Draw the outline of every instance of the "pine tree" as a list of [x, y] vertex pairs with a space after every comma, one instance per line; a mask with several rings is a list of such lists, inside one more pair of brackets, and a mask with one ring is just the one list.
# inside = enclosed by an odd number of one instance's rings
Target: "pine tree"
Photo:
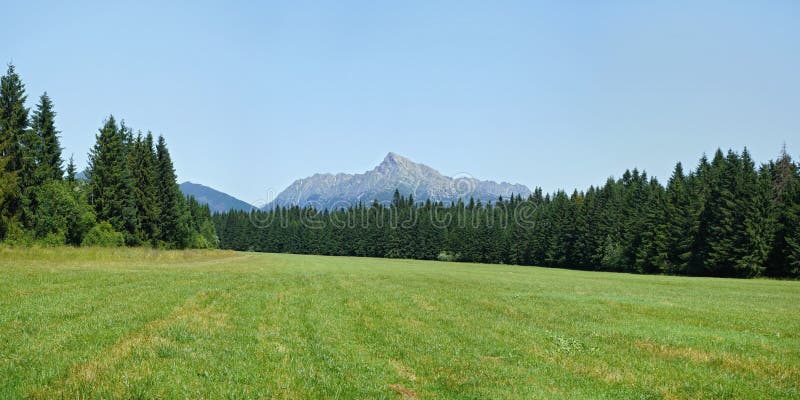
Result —
[[[573, 249], [575, 242], [575, 207], [574, 203], [564, 191], [558, 191], [555, 195], [551, 204], [550, 224], [552, 228], [550, 232], [548, 244], [545, 255], [545, 261], [548, 265], [560, 267], [571, 266], [573, 255]], [[573, 198], [578, 194], [573, 194]]]
[[745, 148], [741, 156], [730, 150], [719, 171], [717, 185], [712, 190], [708, 206], [713, 219], [709, 225], [709, 251], [706, 265], [714, 270], [716, 275], [735, 276], [756, 276], [764, 270], [764, 254], [770, 246], [771, 226], [769, 219], [769, 203], [764, 192], [763, 182], [760, 186], [757, 172], [746, 148]]
[[186, 248], [189, 244], [190, 235], [189, 218], [186, 203], [177, 183], [177, 179], [172, 161], [163, 136], [159, 136], [156, 147], [157, 161], [156, 169], [157, 173], [157, 200], [158, 198], [160, 240], [169, 245], [176, 248]]
[[623, 207], [621, 211], [623, 222], [621, 227], [622, 237], [621, 243], [623, 251], [624, 263], [623, 270], [628, 271], [634, 271], [637, 254], [642, 244], [644, 225], [646, 218], [646, 205], [648, 201], [648, 191], [649, 189], [647, 175], [644, 171], [640, 173], [635, 167], [632, 172], [626, 171], [622, 179], [622, 193]]
[[9, 65], [6, 74], [0, 80], [0, 238], [6, 237], [10, 230], [18, 230], [21, 216], [22, 200], [20, 171], [22, 167], [22, 149], [20, 144], [28, 126], [28, 110], [24, 105], [26, 98], [24, 86], [13, 65]]
[[33, 192], [46, 181], [45, 177], [39, 171], [37, 160], [40, 158], [42, 145], [41, 140], [34, 130], [30, 129], [25, 129], [20, 137], [19, 144], [19, 181], [18, 179], [19, 187], [21, 211], [21, 220], [25, 228], [30, 228], [37, 208], [36, 200]]
[[66, 172], [66, 180], [71, 183], [74, 183], [76, 178], [76, 166], [74, 162], [74, 158], [71, 154], [67, 167]]
[[608, 178], [603, 188], [598, 191], [598, 200], [600, 201], [602, 209], [599, 216], [598, 227], [598, 235], [601, 245], [597, 250], [593, 258], [598, 266], [605, 270], [622, 270], [625, 264], [624, 253], [624, 249], [622, 244], [623, 230], [623, 210], [625, 206], [623, 202], [624, 189], [622, 180], [615, 181], [613, 178]]
[[773, 276], [800, 276], [800, 172], [796, 163], [792, 161], [784, 145], [779, 158], [777, 162], [771, 163], [769, 167], [772, 183], [772, 189], [774, 230], [773, 245], [768, 257], [766, 274]]
[[684, 174], [682, 165], [679, 161], [675, 167], [666, 189], [666, 199], [664, 206], [665, 237], [667, 248], [667, 260], [665, 272], [675, 274], [684, 274], [688, 272], [689, 263], [692, 257], [692, 244], [697, 229], [696, 218], [691, 201], [687, 178]]
[[159, 237], [159, 207], [157, 195], [158, 191], [158, 173], [156, 166], [158, 161], [153, 142], [153, 135], [149, 133], [144, 137], [139, 133], [132, 146], [128, 158], [134, 184], [133, 189], [135, 203], [142, 233], [142, 240], [155, 242]]
[[[771, 197], [771, 176], [768, 169], [765, 165], [757, 175], [749, 177], [748, 189], [752, 194], [746, 198], [742, 197], [741, 209], [744, 214], [744, 240], [736, 266], [739, 276], [746, 277], [761, 276], [767, 269], [767, 259], [773, 246], [775, 227], [772, 198]], [[745, 152], [745, 159], [750, 157]]]
[[55, 127], [54, 121], [56, 114], [53, 109], [53, 104], [46, 92], [41, 96], [31, 119], [31, 128], [38, 138], [41, 147], [37, 153], [37, 174], [41, 181], [53, 179], [60, 180], [63, 176], [61, 152], [62, 150], [58, 136], [59, 132]]
[[124, 145], [124, 140], [113, 116], [108, 117], [96, 138], [96, 143], [89, 155], [89, 168], [88, 175], [90, 179], [91, 191], [90, 201], [94, 206], [98, 220], [109, 222], [117, 231], [125, 233], [127, 244], [136, 244], [137, 232], [139, 227], [132, 180]]
[[58, 138], [58, 132], [55, 127], [54, 122], [55, 113], [50, 99], [45, 92], [41, 97], [36, 109], [31, 118], [31, 128], [25, 131], [20, 140], [21, 158], [20, 181], [20, 187], [22, 202], [22, 220], [26, 228], [32, 229], [38, 209], [38, 196], [34, 193], [39, 187], [51, 180], [61, 180], [63, 176], [61, 154], [61, 149]]
[[576, 238], [574, 252], [574, 263], [576, 267], [585, 268], [590, 268], [594, 265], [592, 259], [595, 253], [597, 247], [599, 247], [597, 232], [597, 223], [599, 219], [597, 213], [597, 192], [594, 187], [590, 187], [582, 197], [576, 212]]
[[722, 156], [723, 152], [719, 151], [712, 162], [712, 167], [717, 171], [717, 178], [711, 188], [710, 194], [706, 207], [710, 213], [708, 237], [709, 250], [705, 262], [705, 270], [713, 276], [726, 276], [732, 270], [735, 259], [736, 243], [735, 239], [737, 226], [736, 221], [736, 194], [733, 189], [736, 166], [738, 159], [730, 151], [727, 158]]
[[791, 217], [796, 223], [787, 230], [785, 239], [786, 245], [785, 251], [787, 264], [785, 270], [785, 276], [795, 277], [800, 277], [800, 189], [794, 193], [794, 199], [790, 211]]
[[[708, 252], [708, 236], [709, 224], [713, 217], [711, 213], [712, 210], [707, 207], [707, 199], [709, 199], [711, 188], [716, 180], [716, 168], [712, 168], [712, 165], [704, 154], [699, 161], [698, 166], [694, 174], [690, 175], [687, 181], [687, 185], [690, 189], [691, 202], [695, 204], [697, 213], [696, 226], [692, 240], [691, 251], [691, 257], [687, 266], [686, 274], [693, 275], [701, 275], [705, 274], [705, 262]], [[718, 150], [715, 155], [715, 159], [722, 159], [721, 150]]]
[[663, 188], [656, 179], [652, 179], [648, 191], [648, 200], [646, 206], [645, 218], [642, 231], [642, 242], [637, 252], [636, 263], [637, 271], [641, 273], [658, 273], [667, 270], [668, 256], [668, 247], [667, 230], [665, 218], [665, 197]]

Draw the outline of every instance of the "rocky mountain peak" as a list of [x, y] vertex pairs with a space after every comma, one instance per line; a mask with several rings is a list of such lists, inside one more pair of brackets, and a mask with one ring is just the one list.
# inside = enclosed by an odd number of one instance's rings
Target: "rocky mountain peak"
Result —
[[266, 207], [294, 205], [322, 208], [339, 207], [376, 200], [380, 202], [390, 202], [396, 188], [405, 196], [412, 194], [417, 201], [433, 200], [448, 203], [472, 197], [485, 203], [496, 201], [500, 195], [507, 199], [511, 194], [527, 196], [531, 191], [524, 185], [482, 181], [470, 178], [468, 185], [440, 173], [427, 165], [415, 162], [394, 152], [389, 152], [380, 164], [363, 174], [316, 174], [310, 177], [296, 181], [276, 197], [274, 201]]
[[393, 152], [389, 152], [384, 159], [380, 165], [387, 168], [398, 169], [396, 168], [404, 169], [409, 167], [414, 164], [411, 160]]

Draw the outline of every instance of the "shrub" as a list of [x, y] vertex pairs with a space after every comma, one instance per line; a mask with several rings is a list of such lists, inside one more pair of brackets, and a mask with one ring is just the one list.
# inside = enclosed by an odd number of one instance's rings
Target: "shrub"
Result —
[[443, 251], [438, 254], [437, 258], [439, 261], [452, 262], [457, 261], [458, 257], [458, 255], [445, 251]]
[[37, 243], [43, 246], [48, 247], [55, 247], [62, 246], [66, 244], [66, 238], [64, 232], [60, 232], [56, 233], [49, 233], [43, 237], [37, 240]]
[[193, 231], [189, 247], [198, 249], [217, 248], [219, 244], [219, 240], [216, 234], [215, 228], [213, 224], [210, 220], [206, 220], [200, 227], [200, 232]]
[[95, 225], [95, 215], [86, 198], [85, 193], [81, 187], [60, 181], [50, 181], [37, 188], [34, 193], [36, 201], [38, 205], [32, 219], [33, 229], [36, 237], [51, 242], [56, 237], [60, 236], [64, 238], [64, 242], [74, 245], [82, 244], [83, 236]]
[[212, 247], [210, 245], [204, 237], [198, 233], [194, 232], [193, 232], [190, 245], [189, 247], [191, 248], [198, 249], [204, 249]]
[[624, 259], [623, 248], [621, 244], [613, 240], [611, 236], [607, 236], [605, 244], [603, 248], [603, 256], [601, 262], [602, 266], [607, 269], [614, 270], [622, 269], [624, 265]]
[[110, 223], [103, 221], [94, 226], [84, 237], [81, 246], [119, 247], [124, 245], [125, 242], [123, 234], [114, 230]]
[[27, 232], [23, 229], [21, 224], [15, 219], [11, 219], [3, 218], [5, 232], [4, 243], [11, 246], [22, 247], [29, 247], [33, 245], [35, 240], [34, 236], [29, 232]]

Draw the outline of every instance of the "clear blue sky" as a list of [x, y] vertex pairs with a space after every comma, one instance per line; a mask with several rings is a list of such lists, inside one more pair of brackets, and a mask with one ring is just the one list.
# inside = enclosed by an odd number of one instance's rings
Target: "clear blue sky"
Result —
[[188, 2], [176, 6], [140, 0], [129, 4], [17, 1], [2, 6], [0, 57], [15, 63], [27, 85], [31, 105], [44, 89], [54, 99], [66, 154], [74, 153], [81, 168], [103, 118], [111, 113], [137, 128], [166, 135], [181, 181], [189, 180], [209, 185], [251, 202], [263, 198], [268, 188], [280, 190], [296, 179], [318, 172], [364, 172], [393, 151], [452, 175], [464, 171], [478, 178], [511, 181], [546, 189], [586, 187], [634, 165], [665, 181], [677, 160], [694, 166], [702, 152], [748, 146], [758, 162], [775, 157], [784, 141], [796, 157], [800, 152], [800, 1], [778, 1], [438, 2], [346, 2], [214, 3]]

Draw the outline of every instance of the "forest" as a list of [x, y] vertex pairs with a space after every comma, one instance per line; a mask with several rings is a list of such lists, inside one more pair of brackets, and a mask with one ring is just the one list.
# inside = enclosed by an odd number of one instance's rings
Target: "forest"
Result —
[[422, 259], [541, 266], [640, 273], [728, 277], [798, 277], [800, 273], [800, 178], [797, 167], [784, 148], [778, 159], [756, 167], [747, 149], [740, 152], [717, 150], [710, 161], [703, 155], [694, 171], [685, 171], [679, 162], [665, 185], [636, 169], [625, 171], [620, 179], [609, 178], [604, 185], [579, 191], [545, 194], [538, 188], [528, 197], [514, 196], [487, 204], [472, 200], [450, 204], [419, 202], [396, 192], [392, 204], [357, 204], [335, 210], [319, 210], [309, 207], [277, 207], [271, 210], [250, 212], [236, 211], [214, 215], [222, 248], [268, 252]]
[[261, 211], [233, 211], [212, 215], [208, 207], [181, 193], [165, 137], [137, 131], [109, 115], [96, 135], [96, 142], [89, 152], [89, 165], [80, 178], [72, 158], [64, 165], [55, 118], [54, 101], [44, 92], [33, 109], [27, 108], [25, 86], [13, 65], [9, 65], [0, 89], [0, 240], [8, 245], [147, 246], [162, 248], [217, 248], [265, 252], [357, 256], [528, 265], [655, 274], [733, 277], [800, 277], [800, 168], [784, 148], [776, 159], [757, 166], [746, 148], [739, 152], [717, 150], [710, 161], [704, 154], [693, 170], [685, 171], [679, 162], [665, 185], [637, 169], [625, 171], [620, 178], [609, 178], [603, 185], [581, 191], [544, 193], [539, 187], [526, 199], [518, 195], [486, 204], [469, 199], [452, 204], [416, 200], [396, 192], [392, 203], [361, 203], [333, 210], [318, 210], [311, 207], [282, 207]]
[[155, 138], [151, 133], [143, 134], [109, 116], [97, 133], [95, 144], [89, 153], [89, 165], [81, 178], [71, 157], [65, 168], [55, 120], [54, 101], [45, 93], [41, 95], [33, 111], [26, 107], [25, 85], [13, 65], [9, 65], [6, 74], [1, 78], [0, 99], [0, 240], [9, 245], [139, 246], [152, 246], [162, 248], [214, 248], [218, 241], [208, 206], [199, 204], [194, 198], [185, 198], [179, 189], [173, 164], [164, 137]]

